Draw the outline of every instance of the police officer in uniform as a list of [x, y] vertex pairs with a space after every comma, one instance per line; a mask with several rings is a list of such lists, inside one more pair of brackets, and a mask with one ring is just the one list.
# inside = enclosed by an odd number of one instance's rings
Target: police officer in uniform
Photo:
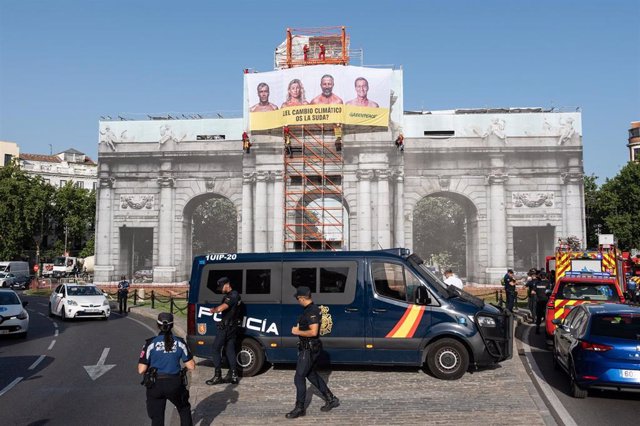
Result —
[[126, 275], [121, 275], [121, 280], [118, 285], [118, 292], [119, 312], [121, 315], [124, 311], [125, 315], [127, 312], [127, 305], [128, 293], [130, 285], [126, 279]]
[[322, 315], [318, 306], [312, 302], [310, 287], [300, 286], [297, 290], [295, 296], [299, 303], [304, 309], [302, 314], [298, 318], [297, 325], [292, 328], [292, 334], [299, 336], [298, 351], [298, 357], [294, 381], [296, 388], [296, 399], [295, 408], [285, 416], [290, 419], [306, 415], [306, 411], [304, 406], [306, 398], [306, 378], [321, 392], [325, 403], [320, 411], [326, 412], [340, 405], [339, 399], [333, 395], [320, 375], [316, 372], [316, 361], [322, 349], [319, 334]]
[[153, 426], [159, 426], [164, 425], [166, 403], [167, 399], [175, 405], [180, 417], [181, 426], [193, 425], [189, 400], [189, 395], [184, 378], [185, 373], [181, 373], [181, 360], [187, 370], [195, 370], [195, 363], [186, 343], [183, 339], [172, 334], [173, 320], [173, 314], [163, 312], [158, 315], [157, 322], [160, 332], [158, 336], [148, 339], [142, 349], [138, 365], [138, 373], [146, 375], [143, 382], [147, 388], [146, 397], [147, 412], [152, 421]]
[[513, 312], [516, 303], [517, 295], [516, 284], [516, 280], [514, 276], [514, 272], [512, 269], [508, 269], [507, 274], [503, 278], [503, 284], [504, 284], [507, 301], [506, 302], [506, 309], [511, 312]]
[[[235, 344], [237, 336], [241, 299], [237, 291], [233, 290], [230, 280], [226, 277], [222, 277], [217, 282], [217, 289], [222, 292], [224, 296], [220, 305], [210, 310], [212, 314], [218, 313], [222, 313], [221, 320], [217, 325], [217, 333], [213, 345], [213, 361], [215, 369], [214, 376], [205, 382], [208, 385], [216, 385], [222, 383], [227, 383], [236, 384], [239, 382], [236, 365], [236, 353]], [[221, 369], [222, 357], [221, 353], [224, 348], [229, 365], [229, 371], [225, 379], [222, 378]]]
[[535, 291], [536, 293], [536, 329], [535, 333], [540, 335], [540, 325], [545, 318], [546, 306], [548, 299], [547, 290], [551, 290], [551, 282], [547, 279], [547, 275], [541, 272], [540, 278], [536, 283]]
[[537, 315], [536, 306], [537, 295], [536, 287], [539, 280], [539, 273], [535, 268], [531, 268], [528, 273], [528, 277], [525, 286], [527, 290], [528, 302], [528, 308], [531, 314], [531, 322], [532, 324], [536, 322]]

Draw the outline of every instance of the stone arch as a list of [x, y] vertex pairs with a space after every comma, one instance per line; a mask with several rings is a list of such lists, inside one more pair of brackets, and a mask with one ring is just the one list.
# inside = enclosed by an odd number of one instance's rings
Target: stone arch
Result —
[[[313, 210], [314, 204], [320, 210], [325, 213], [325, 219], [320, 221], [330, 226], [325, 226], [325, 235], [328, 235], [330, 240], [340, 241], [340, 243], [332, 244], [331, 247], [318, 247], [318, 249], [348, 250], [350, 242], [350, 213], [349, 205], [345, 197], [339, 197], [334, 194], [320, 194], [308, 196], [309, 200], [303, 200], [302, 196], [298, 201], [295, 220], [296, 225], [296, 232], [299, 234], [302, 228], [303, 206]], [[329, 225], [333, 222], [342, 224], [342, 229], [341, 236], [335, 235], [338, 231], [335, 227]], [[330, 210], [336, 208], [341, 205], [343, 210]], [[324, 203], [325, 209], [320, 207]], [[296, 250], [300, 249], [296, 247]]]
[[[479, 264], [478, 260], [480, 251], [479, 242], [479, 231], [478, 208], [474, 202], [467, 196], [457, 192], [442, 190], [437, 190], [424, 195], [416, 200], [411, 207], [412, 225], [412, 245], [415, 249], [417, 238], [421, 231], [420, 229], [415, 229], [417, 225], [416, 220], [416, 210], [420, 202], [429, 198], [443, 198], [451, 201], [461, 208], [465, 217], [464, 229], [465, 241], [465, 274], [468, 282], [478, 282], [482, 280], [482, 272], [479, 268]], [[435, 244], [439, 244], [436, 240]]]
[[[222, 239], [216, 237], [215, 233], [216, 227], [212, 226], [209, 232], [201, 235], [202, 240], [209, 238], [211, 243], [205, 251], [210, 252], [234, 252], [238, 251], [239, 234], [238, 229], [238, 209], [236, 204], [233, 200], [226, 196], [216, 192], [209, 192], [196, 195], [189, 199], [184, 206], [182, 215], [184, 248], [185, 258], [188, 264], [186, 270], [190, 272], [190, 267], [193, 257], [203, 253], [193, 253], [193, 218], [198, 208], [213, 200], [218, 200], [227, 207], [234, 210], [228, 214], [227, 221], [233, 221], [226, 227], [229, 235], [225, 235]], [[215, 223], [214, 219], [211, 223]], [[231, 235], [231, 240], [228, 239]]]

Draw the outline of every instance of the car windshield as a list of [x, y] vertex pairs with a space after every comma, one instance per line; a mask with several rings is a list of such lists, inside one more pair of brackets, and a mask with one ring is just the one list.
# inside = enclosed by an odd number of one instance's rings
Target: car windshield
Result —
[[637, 340], [640, 333], [640, 314], [624, 313], [626, 314], [603, 314], [595, 315], [592, 320], [591, 331], [591, 335], [618, 338], [632, 340]]
[[574, 300], [608, 301], [609, 302], [619, 302], [619, 298], [614, 283], [593, 283], [576, 281], [574, 282], [562, 282], [558, 288], [557, 299]]
[[0, 292], [0, 305], [18, 305], [21, 303], [20, 302], [16, 294], [12, 292]]
[[67, 296], [94, 296], [103, 294], [97, 287], [91, 286], [67, 286]]
[[65, 266], [66, 257], [58, 257], [54, 259], [54, 266]]

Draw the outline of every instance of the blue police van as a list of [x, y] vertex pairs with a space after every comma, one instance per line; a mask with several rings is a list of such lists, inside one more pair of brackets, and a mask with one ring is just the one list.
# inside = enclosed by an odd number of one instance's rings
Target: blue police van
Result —
[[212, 345], [217, 329], [215, 324], [221, 320], [220, 314], [211, 314], [210, 308], [219, 305], [223, 296], [217, 290], [217, 279], [226, 276], [241, 296], [243, 303], [240, 343], [237, 358], [243, 376], [251, 376], [261, 371], [266, 363], [296, 363], [298, 337], [290, 333], [302, 310], [294, 296], [297, 286], [311, 287], [313, 301], [319, 306], [323, 314], [320, 332], [325, 356], [331, 364], [426, 366], [434, 376], [443, 379], [459, 379], [471, 367], [487, 366], [512, 357], [513, 321], [510, 313], [452, 286], [448, 286], [432, 273], [418, 256], [403, 248], [375, 251], [256, 253], [215, 253], [195, 257], [190, 282], [187, 341], [194, 355], [205, 358], [212, 358]]

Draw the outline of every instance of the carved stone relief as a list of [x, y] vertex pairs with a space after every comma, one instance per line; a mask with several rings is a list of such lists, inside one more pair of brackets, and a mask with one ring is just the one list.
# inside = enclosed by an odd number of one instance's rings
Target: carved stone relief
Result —
[[513, 192], [512, 197], [513, 207], [518, 208], [526, 207], [530, 208], [545, 207], [554, 207], [554, 192]]
[[154, 195], [143, 195], [138, 194], [134, 195], [120, 195], [120, 204], [121, 210], [132, 209], [140, 210], [141, 209], [152, 209], [154, 201]]

